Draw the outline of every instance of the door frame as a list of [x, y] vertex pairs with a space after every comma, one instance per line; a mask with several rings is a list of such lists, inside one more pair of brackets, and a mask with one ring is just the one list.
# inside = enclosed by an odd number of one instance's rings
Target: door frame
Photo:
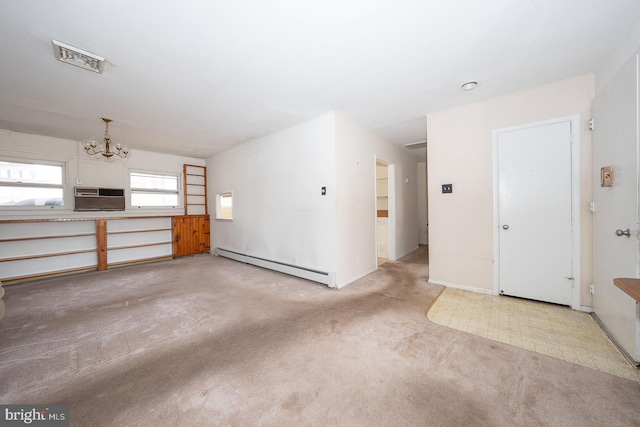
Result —
[[500, 288], [500, 239], [499, 196], [498, 155], [498, 137], [501, 133], [555, 124], [565, 122], [570, 122], [571, 132], [571, 216], [572, 228], [571, 232], [572, 260], [572, 272], [573, 282], [571, 294], [571, 308], [575, 310], [581, 310], [581, 290], [582, 286], [581, 267], [581, 223], [580, 219], [581, 213], [580, 199], [581, 195], [580, 138], [581, 131], [580, 122], [580, 114], [558, 118], [492, 130], [493, 189], [493, 256], [494, 260], [493, 277], [493, 293], [498, 296]]
[[375, 155], [374, 158], [374, 200], [375, 200], [373, 213], [375, 221], [375, 240], [374, 244], [376, 267], [378, 267], [378, 237], [377, 214], [377, 195], [376, 191], [377, 177], [376, 167], [378, 162], [383, 163], [387, 166], [388, 184], [388, 240], [388, 260], [392, 261], [396, 261], [396, 208], [395, 210], [396, 200], [395, 185], [396, 181], [395, 176], [395, 165]]

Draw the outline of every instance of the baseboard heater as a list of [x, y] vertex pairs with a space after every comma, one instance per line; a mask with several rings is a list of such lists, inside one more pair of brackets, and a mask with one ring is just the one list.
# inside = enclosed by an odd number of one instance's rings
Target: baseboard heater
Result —
[[330, 287], [336, 287], [336, 278], [335, 273], [329, 272], [324, 272], [284, 263], [265, 259], [220, 248], [216, 248], [215, 254], [238, 261], [277, 271], [283, 273], [309, 280], [325, 284]]

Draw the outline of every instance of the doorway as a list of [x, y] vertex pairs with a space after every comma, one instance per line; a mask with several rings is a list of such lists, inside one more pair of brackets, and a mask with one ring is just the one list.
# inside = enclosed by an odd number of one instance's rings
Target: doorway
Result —
[[377, 243], [377, 251], [378, 265], [384, 264], [389, 258], [389, 223], [388, 213], [389, 209], [388, 198], [388, 169], [387, 164], [380, 161], [376, 161], [376, 209]]
[[554, 120], [494, 131], [494, 252], [495, 256], [494, 289], [496, 293], [570, 306], [576, 309], [580, 308], [579, 251], [579, 237], [574, 230], [579, 230], [579, 175], [578, 158], [579, 150], [577, 138], [571, 130], [579, 124], [578, 117]]
[[390, 260], [395, 260], [395, 241], [394, 224], [395, 212], [394, 208], [395, 204], [394, 190], [395, 186], [394, 173], [394, 165], [376, 158], [375, 161], [375, 181], [376, 201], [375, 205], [376, 227], [376, 244], [377, 266], [381, 265]]

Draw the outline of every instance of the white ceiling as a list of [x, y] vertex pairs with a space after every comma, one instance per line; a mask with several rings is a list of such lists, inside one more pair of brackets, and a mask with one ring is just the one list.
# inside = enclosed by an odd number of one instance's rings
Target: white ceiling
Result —
[[[425, 140], [424, 114], [595, 71], [600, 63], [640, 12], [639, 0], [321, 0], [244, 0], [224, 1], [202, 0], [115, 0], [104, 2], [81, 0], [1, 0], [0, 5], [0, 128], [78, 140], [104, 132], [100, 116], [113, 119], [110, 129], [113, 141], [126, 143], [132, 148], [205, 158], [244, 141], [263, 136], [336, 109], [397, 145]], [[104, 74], [97, 74], [55, 60], [51, 38], [107, 58]], [[479, 80], [480, 86], [472, 92], [463, 92], [458, 86], [469, 80]]]

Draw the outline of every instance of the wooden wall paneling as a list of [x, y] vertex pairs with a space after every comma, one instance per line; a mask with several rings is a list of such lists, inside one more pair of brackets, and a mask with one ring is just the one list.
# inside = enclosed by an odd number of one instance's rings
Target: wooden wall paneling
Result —
[[210, 220], [208, 215], [192, 216], [186, 216], [179, 217], [173, 217], [173, 256], [174, 258], [201, 253], [206, 253], [210, 251]]

